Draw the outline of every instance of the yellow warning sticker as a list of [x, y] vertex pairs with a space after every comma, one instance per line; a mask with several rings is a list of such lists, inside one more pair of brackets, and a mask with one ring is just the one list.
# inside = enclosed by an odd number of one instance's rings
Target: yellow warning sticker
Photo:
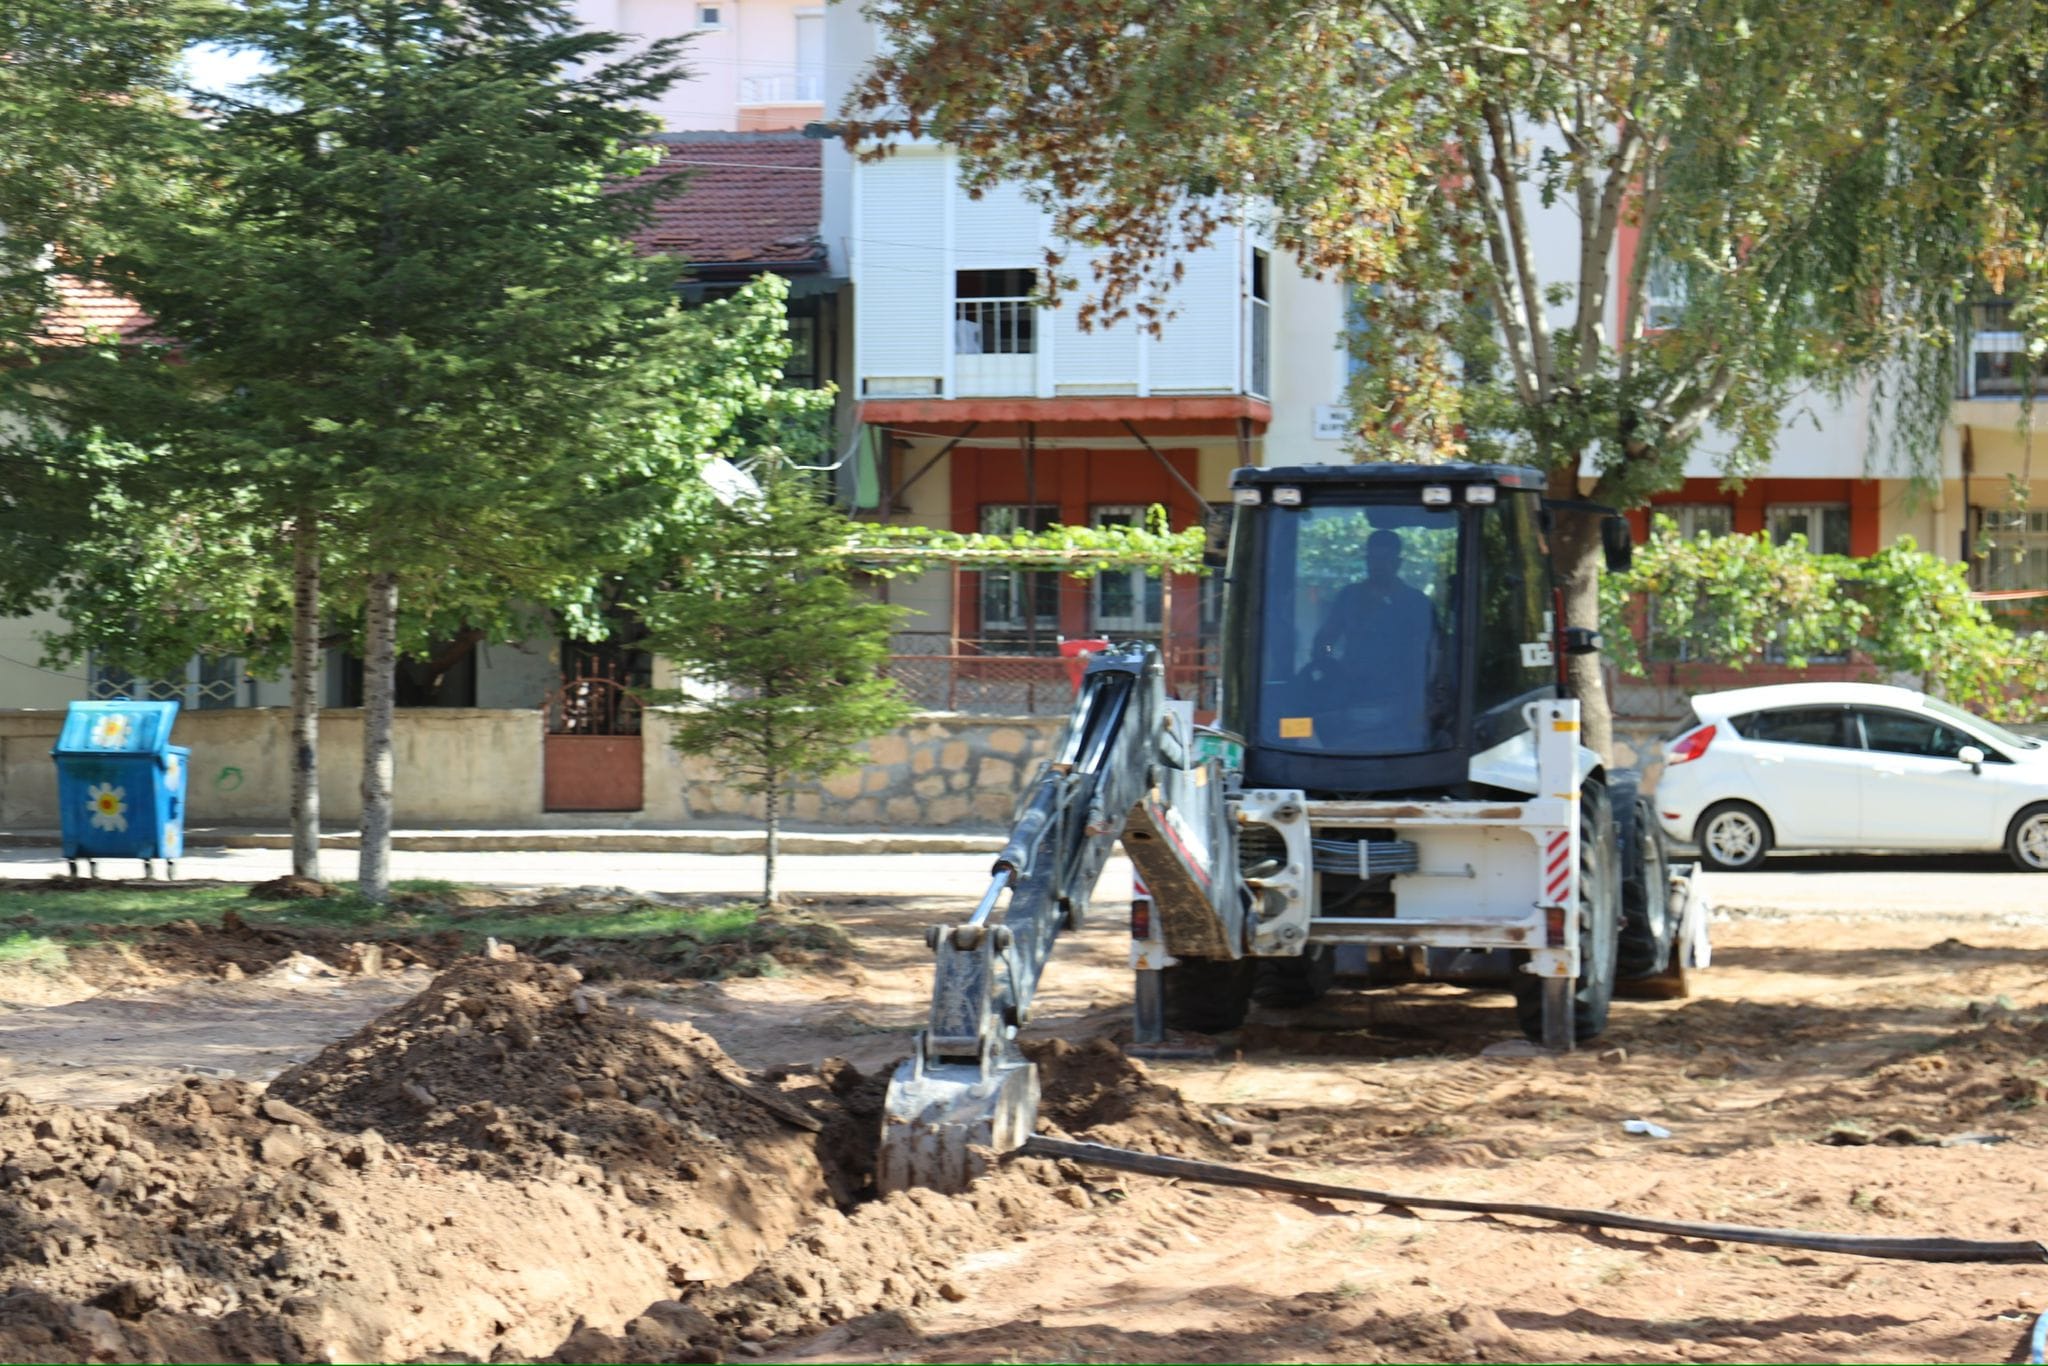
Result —
[[1557, 719], [1553, 721], [1553, 732], [1567, 733], [1576, 732], [1580, 729], [1579, 722], [1563, 719]]
[[1313, 719], [1309, 717], [1281, 717], [1278, 722], [1279, 736], [1284, 739], [1300, 739], [1313, 737]]

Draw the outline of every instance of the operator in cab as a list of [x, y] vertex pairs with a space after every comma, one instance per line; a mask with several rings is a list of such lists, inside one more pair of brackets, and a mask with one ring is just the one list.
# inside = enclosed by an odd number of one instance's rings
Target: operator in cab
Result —
[[[1422, 748], [1434, 741], [1438, 718], [1431, 704], [1432, 682], [1441, 682], [1435, 608], [1428, 596], [1402, 578], [1404, 543], [1399, 531], [1383, 527], [1371, 534], [1366, 543], [1365, 577], [1339, 591], [1314, 640], [1310, 658], [1354, 707], [1353, 720], [1370, 728], [1379, 744], [1401, 736], [1400, 748]], [[1331, 734], [1324, 741], [1330, 748], [1345, 749], [1347, 737]]]

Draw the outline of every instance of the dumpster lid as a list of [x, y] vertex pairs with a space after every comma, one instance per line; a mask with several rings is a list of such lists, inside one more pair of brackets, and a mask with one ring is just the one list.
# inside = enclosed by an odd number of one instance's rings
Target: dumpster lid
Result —
[[71, 703], [53, 755], [87, 755], [117, 753], [163, 753], [168, 750], [171, 731], [179, 705], [176, 700], [152, 701], [113, 699], [101, 701], [80, 701]]

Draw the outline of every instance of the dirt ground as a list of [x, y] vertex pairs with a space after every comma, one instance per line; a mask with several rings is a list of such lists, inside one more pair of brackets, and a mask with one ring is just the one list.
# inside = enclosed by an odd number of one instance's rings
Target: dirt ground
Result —
[[[864, 1184], [881, 1083], [922, 1016], [929, 963], [921, 928], [960, 906], [874, 897], [813, 903], [852, 937], [851, 955], [773, 976], [698, 982], [601, 965], [458, 957], [444, 944], [367, 962], [343, 944], [207, 927], [85, 961], [70, 979], [1, 982], [0, 1131], [0, 1359], [1200, 1361], [2012, 1361], [2048, 1296], [2048, 1268], [1897, 1263], [1264, 1196], [1032, 1161], [1014, 1163], [966, 1196], [875, 1199]], [[1632, 1213], [1886, 1235], [2048, 1237], [2042, 1149], [2048, 1146], [2048, 927], [1986, 917], [1740, 917], [1715, 927], [1716, 963], [1688, 1001], [1619, 1003], [1601, 1046], [1561, 1058], [1520, 1055], [1506, 998], [1438, 986], [1335, 996], [1306, 1012], [1262, 1012], [1212, 1060], [1132, 1064], [1116, 1049], [1128, 990], [1119, 915], [1108, 907], [1055, 958], [1031, 1034], [1046, 1077], [1048, 1130], [1388, 1190], [1618, 1208]], [[1670, 1138], [1628, 1136], [1628, 1119], [1654, 1120]]]

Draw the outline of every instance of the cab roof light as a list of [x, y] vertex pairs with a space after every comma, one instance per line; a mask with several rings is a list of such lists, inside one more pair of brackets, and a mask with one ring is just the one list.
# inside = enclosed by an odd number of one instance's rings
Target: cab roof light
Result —
[[1717, 725], [1708, 724], [1691, 731], [1673, 743], [1667, 754], [1667, 766], [1690, 762], [1704, 756], [1717, 733]]
[[1489, 484], [1473, 484], [1466, 487], [1466, 503], [1473, 505], [1493, 505], [1497, 499], [1497, 488]]
[[1301, 504], [1302, 496], [1300, 488], [1291, 486], [1280, 486], [1273, 489], [1273, 500], [1276, 505], [1285, 506], [1296, 506]]
[[1256, 487], [1238, 487], [1233, 490], [1233, 501], [1235, 505], [1244, 506], [1258, 506], [1262, 501], [1261, 490]]
[[1432, 485], [1422, 488], [1422, 501], [1425, 506], [1449, 506], [1453, 500], [1451, 487], [1441, 485]]

